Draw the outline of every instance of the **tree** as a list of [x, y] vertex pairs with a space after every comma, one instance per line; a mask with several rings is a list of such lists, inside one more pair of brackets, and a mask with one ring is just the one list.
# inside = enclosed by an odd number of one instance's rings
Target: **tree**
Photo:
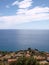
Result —
[[10, 62], [9, 65], [16, 65], [16, 62]]
[[37, 61], [37, 60], [32, 57], [28, 58], [24, 57], [22, 57], [18, 59], [16, 63], [16, 65], [40, 65]]
[[32, 57], [31, 57], [26, 61], [26, 65], [40, 65], [37, 61], [37, 60]]
[[25, 57], [22, 57], [18, 59], [16, 63], [16, 65], [25, 65], [26, 59]]
[[12, 65], [40, 65], [37, 61], [37, 60], [32, 57], [28, 58], [24, 57], [20, 57], [15, 63], [13, 62], [9, 64]]

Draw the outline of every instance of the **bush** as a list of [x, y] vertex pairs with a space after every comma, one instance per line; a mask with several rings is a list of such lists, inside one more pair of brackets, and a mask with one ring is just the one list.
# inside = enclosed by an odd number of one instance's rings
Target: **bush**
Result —
[[28, 58], [22, 57], [18, 59], [16, 63], [16, 65], [40, 65], [37, 61], [37, 60], [32, 57]]
[[40, 65], [37, 61], [37, 60], [31, 57], [32, 58], [30, 58], [26, 61], [26, 65]]
[[32, 57], [28, 58], [24, 57], [20, 57], [15, 63], [13, 62], [9, 64], [12, 65], [40, 65], [37, 61], [37, 60]]
[[25, 65], [26, 59], [25, 57], [22, 57], [18, 59], [16, 63], [16, 65]]
[[12, 62], [10, 63], [8, 64], [10, 65], [16, 65], [16, 62]]

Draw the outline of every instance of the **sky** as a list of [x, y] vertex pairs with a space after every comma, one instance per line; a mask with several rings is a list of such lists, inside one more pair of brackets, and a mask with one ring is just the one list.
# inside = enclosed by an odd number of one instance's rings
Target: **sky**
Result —
[[49, 29], [49, 0], [0, 0], [0, 29]]

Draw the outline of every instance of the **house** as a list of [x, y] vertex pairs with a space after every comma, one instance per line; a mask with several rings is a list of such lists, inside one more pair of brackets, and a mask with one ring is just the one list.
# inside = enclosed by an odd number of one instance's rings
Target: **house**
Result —
[[14, 56], [19, 57], [23, 57], [24, 54], [19, 52]]
[[49, 56], [49, 53], [47, 51], [46, 56]]
[[26, 57], [30, 57], [30, 54], [27, 53], [25, 56]]
[[27, 55], [28, 54], [31, 52], [27, 51]]
[[47, 60], [48, 63], [49, 61], [49, 57], [48, 56], [46, 60]]
[[48, 64], [48, 62], [46, 61], [41, 61], [38, 63], [45, 65], [43, 64]]
[[49, 53], [46, 53], [46, 59], [49, 63]]
[[16, 59], [8, 59], [8, 63], [12, 62], [16, 62], [18, 60]]
[[45, 57], [38, 55], [40, 56], [35, 56], [33, 57], [39, 61], [42, 61], [46, 59]]
[[11, 56], [9, 55], [5, 55], [4, 58], [7, 59], [11, 58]]
[[12, 56], [16, 55], [15, 54], [15, 52], [9, 54]]
[[0, 54], [0, 59], [2, 56], [2, 54]]

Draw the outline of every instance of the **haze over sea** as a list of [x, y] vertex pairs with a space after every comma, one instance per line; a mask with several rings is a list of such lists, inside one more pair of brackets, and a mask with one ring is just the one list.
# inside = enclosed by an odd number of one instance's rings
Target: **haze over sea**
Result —
[[27, 49], [29, 47], [35, 49], [36, 48], [43, 51], [48, 51], [49, 53], [49, 30], [0, 30], [0, 50], [14, 51], [18, 50]]

